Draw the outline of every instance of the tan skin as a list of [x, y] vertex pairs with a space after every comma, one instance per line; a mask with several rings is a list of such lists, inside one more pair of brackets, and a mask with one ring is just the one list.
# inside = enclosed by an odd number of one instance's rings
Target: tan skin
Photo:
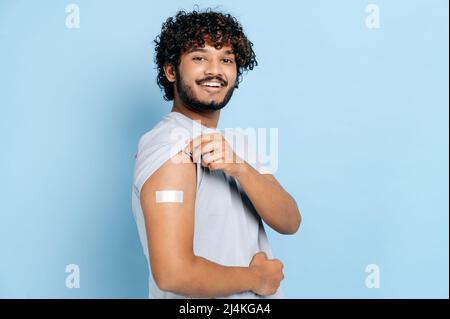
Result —
[[[195, 159], [202, 155], [202, 165], [207, 166], [212, 170], [220, 169], [237, 179], [261, 217], [267, 224], [277, 231], [284, 234], [293, 234], [298, 230], [301, 219], [295, 200], [286, 192], [271, 174], [262, 175], [247, 163], [239, 159], [225, 140], [219, 133], [204, 135], [190, 142], [187, 148], [194, 153], [192, 159], [182, 151], [165, 163], [146, 181], [141, 192], [141, 204], [145, 217], [152, 273], [156, 283], [160, 289], [191, 297], [219, 297], [247, 291], [252, 291], [261, 295], [270, 295], [275, 293], [284, 277], [282, 262], [276, 259], [269, 260], [263, 252], [255, 254], [248, 267], [223, 266], [196, 255], [193, 250], [194, 218], [196, 191], [196, 172]], [[206, 101], [222, 101], [230, 85], [234, 83], [237, 75], [234, 55], [230, 52], [232, 47], [224, 46], [219, 50], [206, 44], [204, 51], [187, 52], [181, 55], [179, 69], [185, 83], [189, 85], [199, 100]], [[216, 128], [221, 111], [198, 113], [187, 108], [180, 99], [175, 86], [174, 104], [172, 111], [181, 113], [211, 128]], [[184, 195], [182, 203], [156, 203], [154, 192], [165, 189], [182, 190]], [[218, 76], [228, 82], [228, 87], [214, 91], [203, 88], [194, 82], [209, 76]], [[167, 80], [176, 83], [175, 69], [167, 64], [164, 68]]]

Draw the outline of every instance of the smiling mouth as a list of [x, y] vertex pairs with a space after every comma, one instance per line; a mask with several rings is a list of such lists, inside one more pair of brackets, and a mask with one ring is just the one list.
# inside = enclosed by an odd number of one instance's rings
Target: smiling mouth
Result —
[[223, 82], [211, 81], [207, 81], [200, 84], [198, 85], [200, 86], [204, 89], [209, 92], [217, 92], [221, 90], [225, 87], [225, 84]]

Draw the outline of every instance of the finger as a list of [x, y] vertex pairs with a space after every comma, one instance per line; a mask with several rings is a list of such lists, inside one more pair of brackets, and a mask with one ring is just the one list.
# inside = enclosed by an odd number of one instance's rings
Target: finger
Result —
[[[215, 152], [225, 152], [226, 149], [227, 151], [227, 142], [223, 137], [222, 135], [216, 135], [213, 139], [213, 140], [205, 142], [202, 142], [202, 147], [204, 146], [206, 147], [202, 149], [202, 153], [209, 152], [213, 150], [213, 148]], [[211, 145], [207, 147], [206, 146], [206, 145]]]
[[261, 258], [266, 260], [267, 258], [267, 257], [266, 253], [261, 251], [262, 252], [259, 252], [254, 256], [259, 259]]
[[224, 167], [222, 161], [214, 161], [216, 162], [212, 162], [208, 164], [208, 169], [211, 171], [220, 170], [218, 169], [223, 169]]
[[201, 150], [201, 154], [204, 155], [204, 154], [212, 152], [217, 153], [221, 153], [224, 151], [221, 141], [209, 141], [211, 142], [207, 142], [203, 143], [199, 146]]
[[210, 133], [202, 134], [196, 138], [194, 140], [194, 147], [199, 145], [202, 144], [214, 141], [220, 141], [224, 140], [223, 135], [219, 132], [212, 132], [214, 133]]
[[218, 153], [223, 153], [225, 149], [224, 147], [225, 145], [222, 140], [212, 140], [214, 141], [202, 142], [198, 147], [194, 147], [192, 151], [193, 155], [195, 154], [195, 159], [199, 158], [199, 157], [211, 152]]
[[218, 134], [220, 133], [208, 133], [204, 134], [202, 133], [191, 141], [191, 145], [195, 146], [194, 147], [199, 145], [203, 142], [206, 142], [214, 139], [214, 135]]
[[198, 146], [193, 148], [192, 152], [192, 156], [195, 162], [197, 162], [197, 160], [200, 160], [204, 155], [209, 153], [213, 151], [215, 151], [215, 146], [213, 142], [210, 142], [206, 144], [202, 144]]
[[257, 262], [261, 259], [264, 259], [265, 255], [265, 253], [263, 252], [259, 252], [255, 254], [254, 254], [251, 260], [250, 264], [255, 263], [253, 262]]
[[205, 166], [206, 166], [210, 164], [210, 163], [219, 162], [223, 157], [223, 153], [217, 153], [213, 152], [215, 153], [208, 153], [203, 155], [202, 158], [202, 165], [204, 162]]
[[189, 151], [191, 152], [193, 161], [196, 162], [198, 161], [201, 156], [202, 143], [201, 136], [199, 136], [191, 141], [189, 144]]
[[217, 170], [219, 169], [223, 169], [223, 161], [222, 159], [218, 159], [210, 162], [206, 165], [209, 169], [211, 171]]
[[217, 132], [214, 132], [210, 133], [205, 133], [201, 135], [201, 138], [202, 142], [206, 142], [211, 141], [215, 139], [216, 139], [221, 136], [221, 134]]
[[202, 156], [213, 151], [216, 151], [214, 142], [204, 142], [199, 146], [194, 149], [194, 151], [200, 151], [200, 153]]
[[192, 139], [193, 138], [189, 138], [185, 140], [186, 145], [187, 144], [184, 150], [184, 151], [188, 153], [192, 153], [194, 148], [198, 146], [201, 143], [199, 139], [198, 138]]
[[193, 148], [192, 152], [192, 156], [193, 162], [198, 162], [201, 157], [201, 148], [199, 147], [195, 147], [197, 148]]

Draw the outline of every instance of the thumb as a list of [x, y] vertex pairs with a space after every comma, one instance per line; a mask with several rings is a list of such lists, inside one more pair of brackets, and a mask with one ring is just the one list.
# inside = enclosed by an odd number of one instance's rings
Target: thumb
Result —
[[267, 256], [265, 252], [259, 252], [255, 254], [252, 259], [251, 263], [256, 262], [260, 262], [266, 260], [267, 260]]

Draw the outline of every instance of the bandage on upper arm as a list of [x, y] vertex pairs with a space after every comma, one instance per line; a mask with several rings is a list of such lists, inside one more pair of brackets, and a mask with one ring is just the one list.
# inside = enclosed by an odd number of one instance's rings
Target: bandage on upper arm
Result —
[[[192, 163], [191, 159], [187, 153], [180, 151], [179, 153], [168, 160], [157, 170], [148, 179], [145, 184], [148, 184], [147, 191], [145, 192], [148, 200], [158, 205], [168, 203], [183, 204], [189, 202], [192, 196], [192, 190], [195, 195], [196, 183], [196, 165]], [[194, 165], [194, 178], [188, 185], [186, 182], [187, 171], [183, 168], [181, 171], [179, 165]]]
[[160, 190], [155, 192], [155, 199], [156, 203], [182, 203], [183, 201], [183, 191], [181, 190]]

